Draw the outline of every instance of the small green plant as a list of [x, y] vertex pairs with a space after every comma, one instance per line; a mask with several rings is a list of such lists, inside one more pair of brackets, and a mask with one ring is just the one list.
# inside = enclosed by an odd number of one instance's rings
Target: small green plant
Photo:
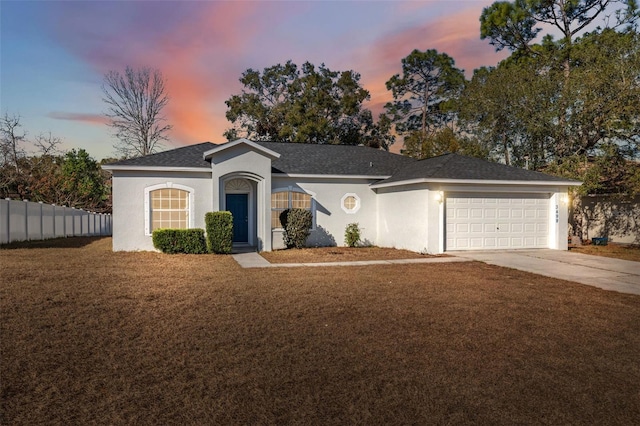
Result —
[[181, 253], [188, 254], [202, 254], [207, 253], [206, 243], [203, 229], [195, 228], [197, 229], [158, 229], [153, 231], [152, 235], [152, 239], [154, 247], [164, 253], [171, 254]]
[[220, 211], [216, 212], [209, 212], [205, 214], [205, 222], [207, 237], [207, 245], [209, 252], [220, 254], [228, 254], [232, 252], [233, 236], [233, 218], [231, 212], [227, 211]]
[[280, 215], [280, 220], [284, 229], [283, 237], [287, 248], [303, 248], [310, 233], [313, 222], [313, 218], [312, 214], [309, 210], [296, 208], [284, 210]]
[[361, 229], [358, 223], [351, 223], [346, 226], [345, 232], [345, 244], [349, 247], [356, 247], [361, 245]]

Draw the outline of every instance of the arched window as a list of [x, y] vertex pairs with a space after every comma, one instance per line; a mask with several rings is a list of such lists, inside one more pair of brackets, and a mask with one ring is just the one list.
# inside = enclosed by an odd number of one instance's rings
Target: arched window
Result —
[[283, 227], [280, 221], [280, 214], [287, 209], [296, 208], [305, 209], [311, 211], [314, 217], [314, 225], [315, 223], [315, 217], [313, 197], [309, 194], [295, 189], [287, 188], [274, 190], [271, 195], [271, 207], [272, 211], [271, 224], [271, 229], [278, 229]]
[[169, 183], [166, 184], [156, 185], [145, 189], [145, 233], [150, 236], [155, 229], [185, 229], [193, 227], [192, 215], [193, 197], [193, 189], [177, 184]]

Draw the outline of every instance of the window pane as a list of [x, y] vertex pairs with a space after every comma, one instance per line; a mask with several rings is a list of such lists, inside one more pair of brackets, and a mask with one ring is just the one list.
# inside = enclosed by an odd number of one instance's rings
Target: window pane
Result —
[[344, 207], [349, 210], [353, 210], [356, 206], [356, 201], [355, 197], [351, 196], [349, 196], [345, 198], [344, 203]]
[[292, 192], [291, 195], [292, 203], [291, 208], [311, 209], [311, 195], [297, 192]]
[[278, 228], [282, 228], [282, 225], [280, 221], [280, 214], [285, 210], [272, 210], [271, 224], [271, 228], [273, 229]]
[[151, 222], [151, 231], [161, 228], [183, 229], [188, 227], [188, 199], [189, 193], [180, 189], [165, 188], [150, 192]]
[[271, 205], [272, 209], [275, 208], [284, 209], [288, 208], [288, 192], [275, 192], [277, 193], [272, 193], [271, 200]]

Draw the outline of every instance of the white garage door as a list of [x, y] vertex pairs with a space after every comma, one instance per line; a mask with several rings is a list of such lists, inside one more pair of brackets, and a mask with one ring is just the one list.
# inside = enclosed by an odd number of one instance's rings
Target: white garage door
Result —
[[446, 227], [445, 231], [446, 245], [445, 250], [467, 250], [533, 248], [547, 248], [549, 241], [549, 196], [545, 194], [474, 194], [452, 193], [446, 200]]

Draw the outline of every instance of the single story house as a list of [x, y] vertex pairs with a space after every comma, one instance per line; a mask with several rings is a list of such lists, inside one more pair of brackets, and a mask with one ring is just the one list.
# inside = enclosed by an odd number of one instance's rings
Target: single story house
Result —
[[327, 145], [263, 142], [241, 139], [222, 144], [202, 143], [142, 157], [120, 161], [102, 167], [113, 174], [113, 249], [117, 251], [154, 250], [151, 235], [156, 228], [204, 228], [205, 212], [230, 210], [234, 218], [234, 244], [252, 246], [263, 252], [284, 247], [279, 214], [287, 208], [307, 208], [313, 213], [313, 228], [307, 243], [311, 246], [343, 245], [346, 225], [356, 222], [361, 227], [363, 240], [371, 244], [434, 254], [459, 250], [546, 248], [567, 250], [568, 187], [581, 184], [574, 181], [455, 154], [447, 154], [423, 160], [418, 160], [376, 149], [362, 146]]

